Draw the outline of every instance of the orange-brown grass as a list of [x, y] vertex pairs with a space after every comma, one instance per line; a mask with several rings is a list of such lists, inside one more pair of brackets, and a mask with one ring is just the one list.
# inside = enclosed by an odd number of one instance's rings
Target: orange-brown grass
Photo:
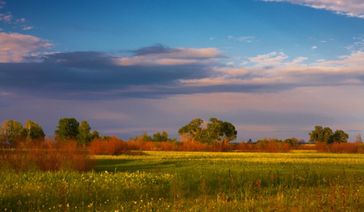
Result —
[[57, 143], [53, 141], [44, 141], [46, 142], [28, 143], [24, 143], [12, 149], [0, 149], [0, 166], [14, 169], [20, 171], [33, 169], [38, 170], [46, 171], [65, 170], [75, 170], [84, 171], [90, 168], [87, 151], [78, 146], [75, 141], [70, 141]]
[[97, 139], [91, 142], [91, 143], [88, 148], [90, 154], [97, 155], [116, 155], [124, 153], [128, 151], [129, 150], [128, 145], [127, 143], [114, 137], [111, 138], [106, 140], [101, 140]]
[[267, 140], [256, 144], [246, 143], [241, 143], [235, 146], [237, 147], [233, 148], [238, 151], [249, 152], [288, 152], [292, 149], [293, 149], [289, 144], [275, 141], [274, 140], [270, 141], [271, 140]]
[[296, 149], [301, 150], [317, 150], [316, 145], [317, 144], [302, 144], [298, 146], [297, 145]]
[[211, 151], [211, 146], [194, 141], [183, 141], [185, 142], [181, 142], [179, 148], [177, 148], [181, 151]]
[[239, 144], [219, 143], [210, 145], [190, 140], [185, 140], [181, 142], [170, 141], [166, 142], [160, 142], [137, 140], [131, 140], [126, 142], [114, 137], [113, 138], [101, 140], [95, 140], [88, 146], [89, 153], [95, 155], [109, 155], [130, 154], [136, 151], [206, 151], [215, 152], [230, 151], [253, 152], [288, 152], [294, 150], [311, 150], [321, 152], [346, 153], [364, 153], [364, 143], [359, 143], [325, 144], [321, 143], [315, 144], [306, 144], [295, 146], [290, 145], [290, 144], [273, 139], [266, 139], [262, 140], [257, 143], [237, 143]]
[[317, 143], [316, 146], [317, 151], [322, 152], [342, 153], [364, 153], [364, 144], [360, 142], [355, 142], [357, 143], [335, 143], [331, 144]]

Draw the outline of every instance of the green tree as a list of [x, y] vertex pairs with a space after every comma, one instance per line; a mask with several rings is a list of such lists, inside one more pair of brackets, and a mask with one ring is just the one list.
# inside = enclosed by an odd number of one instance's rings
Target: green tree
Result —
[[202, 119], [194, 119], [188, 124], [179, 129], [179, 134], [182, 136], [187, 136], [198, 142], [211, 144], [214, 143], [227, 143], [231, 141], [236, 139], [237, 135], [237, 132], [234, 125], [229, 122], [222, 121], [216, 118], [210, 118], [209, 122], [206, 125]]
[[331, 138], [333, 134], [333, 132], [330, 128], [326, 127], [324, 128], [321, 126], [315, 126], [314, 130], [310, 132], [310, 142], [316, 143], [318, 142], [329, 143]]
[[2, 143], [7, 143], [14, 146], [15, 145], [19, 142], [22, 141], [24, 141], [26, 137], [26, 133], [21, 123], [17, 121], [13, 120], [5, 120], [2, 124], [0, 130], [0, 136], [2, 140]]
[[194, 119], [191, 122], [179, 129], [178, 133], [182, 136], [186, 136], [192, 140], [201, 142], [201, 141], [203, 137], [203, 126], [202, 126], [204, 122], [202, 119], [198, 118]]
[[312, 130], [309, 134], [310, 138], [309, 141], [313, 143], [315, 143], [319, 141], [320, 141], [320, 137], [323, 129], [322, 126], [315, 126], [313, 132]]
[[101, 137], [98, 131], [94, 130], [95, 131], [92, 131], [91, 135], [92, 139], [90, 140], [98, 139], [102, 138]]
[[329, 143], [327, 144], [334, 143], [345, 143], [348, 141], [349, 135], [345, 132], [342, 130], [336, 130], [334, 133], [331, 128], [327, 127], [323, 128], [322, 126], [315, 126], [315, 129], [309, 134], [310, 136], [310, 141], [315, 143], [318, 142]]
[[93, 135], [91, 133], [91, 128], [88, 122], [86, 121], [82, 121], [79, 126], [78, 129], [78, 134], [77, 139], [80, 144], [85, 145], [91, 142], [93, 138]]
[[26, 132], [26, 137], [27, 141], [44, 141], [45, 135], [45, 134], [41, 126], [35, 122], [29, 120], [25, 123], [25, 127], [24, 128]]
[[57, 128], [56, 132], [55, 130], [56, 139], [61, 140], [77, 140], [79, 133], [79, 122], [74, 118], [62, 118], [61, 120], [60, 118]]
[[347, 143], [348, 141], [349, 135], [345, 132], [342, 130], [336, 130], [332, 136], [331, 137], [329, 141], [329, 143]]
[[237, 135], [237, 130], [236, 130], [234, 125], [229, 122], [222, 121], [216, 118], [210, 118], [209, 122], [207, 125], [207, 130], [206, 128], [208, 140], [211, 142], [227, 143], [231, 141], [236, 139]]
[[167, 132], [165, 131], [161, 131], [163, 132], [157, 132], [153, 134], [152, 140], [157, 142], [161, 142], [170, 140]]

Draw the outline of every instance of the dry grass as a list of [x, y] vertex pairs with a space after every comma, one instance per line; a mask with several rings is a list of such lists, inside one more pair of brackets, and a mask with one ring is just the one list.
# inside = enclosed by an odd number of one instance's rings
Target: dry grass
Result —
[[76, 142], [70, 141], [65, 142], [61, 143], [57, 143], [50, 141], [39, 143], [32, 143], [24, 144], [13, 149], [0, 149], [0, 167], [6, 167], [20, 171], [33, 169], [45, 171], [68, 170], [75, 170], [84, 171], [89, 169], [90, 165], [88, 162], [88, 156], [87, 151], [77, 145]]
[[316, 147], [317, 151], [322, 152], [342, 153], [364, 153], [364, 144], [359, 142], [355, 142], [357, 143], [342, 143], [326, 144], [320, 143], [316, 144]]

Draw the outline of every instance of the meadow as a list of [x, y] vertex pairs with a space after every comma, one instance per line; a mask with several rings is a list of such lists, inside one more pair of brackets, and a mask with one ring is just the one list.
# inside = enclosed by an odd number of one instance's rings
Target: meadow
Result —
[[42, 211], [46, 210], [59, 211], [99, 210], [104, 211], [282, 211], [364, 211], [364, 154], [340, 154], [299, 151], [288, 153], [251, 153], [225, 152], [167, 152], [147, 151], [143, 154], [135, 155], [103, 156], [91, 156], [90, 160], [93, 165], [92, 171], [82, 172], [69, 170], [55, 171], [41, 171], [37, 170], [17, 171], [3, 167], [0, 171], [0, 211], [6, 211]]

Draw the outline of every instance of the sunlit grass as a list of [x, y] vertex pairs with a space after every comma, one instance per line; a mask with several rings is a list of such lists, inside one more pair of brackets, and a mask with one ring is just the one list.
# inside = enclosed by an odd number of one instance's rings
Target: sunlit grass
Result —
[[89, 172], [60, 171], [52, 172], [29, 171], [25, 172], [16, 172], [4, 169], [0, 171], [0, 210], [17, 210], [85, 210], [158, 211], [181, 210], [204, 211], [251, 211], [268, 210], [285, 211], [289, 210], [298, 211], [339, 210], [360, 211], [364, 209], [364, 154], [339, 154], [306, 152], [284, 153], [234, 153], [182, 152], [146, 152], [146, 155], [94, 156], [95, 164], [94, 170]]

